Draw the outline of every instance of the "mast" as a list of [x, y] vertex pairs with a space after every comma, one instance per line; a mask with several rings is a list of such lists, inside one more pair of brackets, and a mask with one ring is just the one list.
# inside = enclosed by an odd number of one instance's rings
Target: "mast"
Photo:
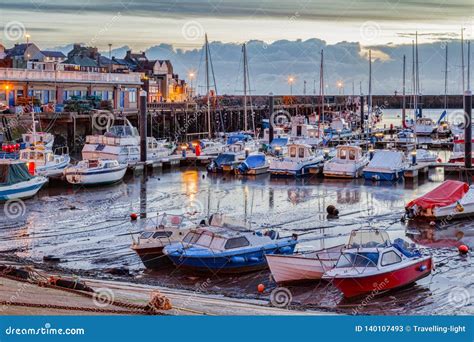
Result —
[[416, 93], [416, 74], [415, 69], [416, 71], [415, 64], [416, 64], [415, 59], [415, 43], [413, 39], [412, 42], [412, 85], [413, 101], [414, 119], [416, 119], [417, 98]]
[[470, 46], [471, 44], [470, 39], [467, 43], [467, 90], [470, 91], [470, 58], [471, 60], [470, 52], [471, 48]]
[[369, 126], [372, 112], [372, 67], [371, 50], [369, 50], [369, 83], [368, 90], [369, 94], [368, 95], [368, 108]]
[[448, 100], [447, 96], [448, 88], [448, 45], [446, 45], [445, 48], [445, 68], [444, 72], [445, 74], [444, 87], [445, 85], [444, 94], [444, 109], [447, 110], [447, 104]]
[[461, 30], [461, 64], [462, 82], [462, 92], [466, 91], [465, 90], [465, 69], [464, 50], [464, 37], [463, 33], [464, 29], [463, 27]]
[[318, 131], [318, 135], [320, 131], [321, 121], [322, 121], [324, 128], [324, 107], [325, 103], [324, 98], [324, 50], [321, 50], [320, 72], [320, 95], [321, 99], [320, 104], [321, 105], [319, 118]]
[[415, 45], [416, 57], [416, 76], [415, 74], [416, 82], [416, 90], [417, 106], [416, 108], [418, 114], [419, 113], [420, 99], [420, 88], [419, 69], [419, 62], [418, 43], [418, 34], [416, 31], [416, 41]]
[[246, 48], [246, 44], [244, 43], [242, 48], [243, 54], [243, 63], [244, 63], [243, 67], [243, 71], [244, 75], [243, 74], [244, 88], [244, 131], [248, 131], [247, 101], [247, 59]]
[[209, 50], [207, 32], [205, 35], [205, 78], [206, 82], [207, 98], [207, 112], [208, 134], [208, 138], [210, 139], [212, 138], [211, 125], [211, 119], [210, 98], [210, 86], [209, 65]]
[[402, 105], [402, 124], [404, 128], [406, 124], [406, 55], [403, 55], [403, 87], [402, 92], [403, 90]]

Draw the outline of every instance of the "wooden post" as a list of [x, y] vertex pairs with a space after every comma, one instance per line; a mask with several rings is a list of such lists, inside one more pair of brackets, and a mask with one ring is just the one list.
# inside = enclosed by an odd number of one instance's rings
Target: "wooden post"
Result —
[[140, 116], [139, 120], [140, 124], [140, 161], [144, 163], [147, 159], [147, 92], [144, 90], [140, 90]]

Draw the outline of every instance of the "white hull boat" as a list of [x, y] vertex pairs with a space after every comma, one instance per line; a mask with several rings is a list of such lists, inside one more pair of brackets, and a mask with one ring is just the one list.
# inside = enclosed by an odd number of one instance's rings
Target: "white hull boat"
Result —
[[62, 175], [64, 170], [70, 163], [70, 157], [67, 152], [67, 148], [63, 148], [60, 150], [64, 150], [62, 154], [57, 154], [51, 150], [37, 145], [35, 147], [31, 147], [20, 151], [20, 156], [19, 160], [26, 163], [27, 165], [34, 164], [35, 174], [40, 176], [49, 177], [57, 177]]
[[31, 176], [28, 172], [27, 166], [23, 163], [15, 161], [3, 161], [0, 165], [0, 201], [4, 201], [29, 198], [37, 194], [37, 193], [47, 182], [47, 178], [40, 176]]
[[266, 257], [272, 276], [277, 283], [290, 283], [320, 280], [324, 274], [326, 272], [332, 269], [340, 256], [343, 245], [328, 249], [307, 253], [299, 253], [292, 255], [266, 255]]
[[79, 185], [97, 185], [112, 184], [122, 180], [127, 170], [127, 165], [118, 163], [116, 160], [84, 160], [75, 165], [77, 166], [70, 167], [64, 170], [64, 176], [69, 183]]
[[437, 126], [433, 120], [429, 118], [420, 118], [416, 120], [414, 127], [414, 133], [418, 136], [428, 136], [432, 134], [433, 132], [437, 131]]
[[271, 161], [269, 170], [272, 176], [295, 176], [297, 177], [309, 174], [310, 167], [318, 165], [324, 161], [324, 155], [321, 153], [315, 154], [309, 145], [296, 143], [288, 145], [288, 155], [280, 158], [276, 158]]
[[369, 163], [369, 159], [363, 155], [361, 147], [356, 146], [338, 146], [337, 151], [336, 157], [330, 160], [325, 162], [323, 170], [324, 177], [343, 178], [357, 178], [361, 176], [363, 168]]

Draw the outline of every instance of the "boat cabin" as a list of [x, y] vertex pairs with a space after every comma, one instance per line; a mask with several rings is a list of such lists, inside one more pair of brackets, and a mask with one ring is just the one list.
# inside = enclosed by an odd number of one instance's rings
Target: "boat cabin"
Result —
[[188, 220], [184, 216], [176, 215], [163, 214], [156, 217], [147, 219], [145, 225], [144, 231], [140, 235], [134, 246], [140, 246], [152, 244], [157, 244], [161, 245], [172, 242], [181, 240], [191, 228], [195, 228], [195, 224]]
[[28, 162], [35, 162], [36, 166], [44, 166], [48, 164], [55, 164], [61, 162], [61, 156], [57, 156], [50, 150], [46, 150], [43, 148], [35, 147], [37, 148], [30, 148], [20, 151], [20, 160]]
[[361, 148], [357, 146], [338, 146], [337, 148], [336, 157], [338, 161], [350, 163], [361, 159], [363, 154]]
[[314, 154], [312, 149], [310, 145], [302, 144], [289, 144], [288, 147], [288, 156], [293, 159], [303, 160], [312, 157]]
[[418, 118], [416, 121], [416, 125], [433, 126], [435, 126], [433, 119], [425, 117], [421, 118]]

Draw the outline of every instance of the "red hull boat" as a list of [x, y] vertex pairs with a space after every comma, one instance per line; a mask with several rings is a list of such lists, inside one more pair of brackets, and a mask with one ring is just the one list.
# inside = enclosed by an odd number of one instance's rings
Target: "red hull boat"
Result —
[[348, 245], [341, 255], [335, 268], [327, 272], [323, 278], [330, 280], [343, 293], [346, 298], [351, 298], [364, 295], [377, 295], [383, 292], [406, 286], [429, 275], [432, 269], [432, 256], [422, 256], [419, 251], [414, 249], [401, 239], [397, 239], [391, 243], [386, 232], [375, 229], [353, 231]]

